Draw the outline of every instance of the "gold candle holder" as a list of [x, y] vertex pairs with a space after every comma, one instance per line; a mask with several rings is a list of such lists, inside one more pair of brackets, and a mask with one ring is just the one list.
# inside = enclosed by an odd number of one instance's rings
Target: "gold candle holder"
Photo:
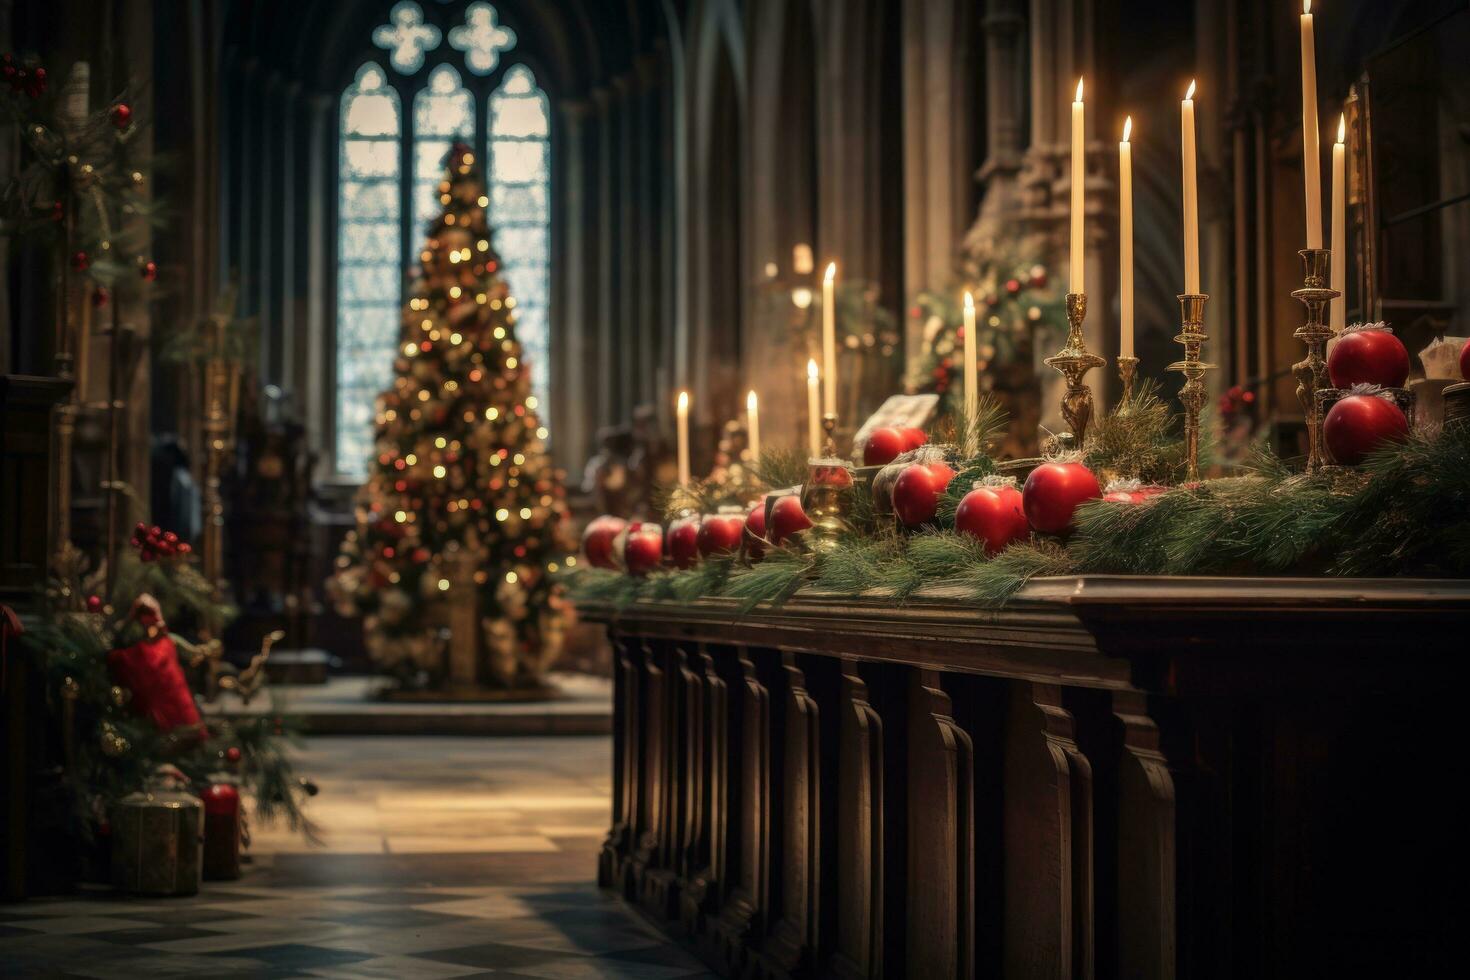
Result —
[[835, 433], [839, 417], [834, 413], [824, 413], [822, 417], [822, 426], [824, 433], [824, 442], [822, 450], [823, 456], [830, 459], [838, 456], [835, 440]]
[[1066, 380], [1066, 388], [1061, 401], [1062, 416], [1071, 428], [1073, 448], [1081, 450], [1085, 441], [1085, 436], [1093, 411], [1093, 393], [1083, 380], [1087, 372], [1106, 363], [1103, 358], [1087, 350], [1082, 330], [1087, 305], [1085, 293], [1067, 293], [1066, 306], [1069, 331], [1066, 344], [1060, 352], [1045, 359], [1045, 363], [1063, 374]]
[[1116, 360], [1119, 376], [1122, 383], [1122, 396], [1120, 404], [1120, 411], [1126, 411], [1128, 404], [1132, 399], [1135, 376], [1139, 360], [1136, 356], [1119, 355]]
[[1181, 309], [1181, 333], [1173, 339], [1184, 347], [1184, 358], [1169, 365], [1167, 369], [1183, 373], [1185, 380], [1179, 395], [1180, 401], [1185, 410], [1185, 428], [1187, 463], [1187, 482], [1193, 483], [1199, 480], [1198, 458], [1200, 438], [1200, 415], [1205, 399], [1204, 373], [1215, 366], [1200, 359], [1202, 344], [1207, 338], [1204, 323], [1204, 309], [1208, 296], [1204, 294], [1179, 294], [1178, 298]]
[[830, 457], [811, 461], [806, 482], [802, 487], [801, 498], [802, 509], [813, 525], [802, 533], [808, 549], [818, 553], [829, 553], [840, 547], [841, 536], [851, 532], [852, 528], [848, 519], [854, 478], [853, 470], [846, 462]]
[[1340, 294], [1330, 287], [1331, 251], [1327, 249], [1304, 249], [1299, 251], [1303, 261], [1304, 286], [1290, 294], [1306, 306], [1306, 322], [1294, 332], [1294, 337], [1306, 344], [1307, 352], [1305, 358], [1293, 365], [1292, 371], [1297, 380], [1296, 394], [1305, 414], [1308, 441], [1307, 474], [1315, 473], [1326, 464], [1322, 436], [1322, 415], [1316, 394], [1318, 390], [1327, 388], [1325, 344], [1334, 335], [1326, 320], [1326, 311], [1330, 302]]

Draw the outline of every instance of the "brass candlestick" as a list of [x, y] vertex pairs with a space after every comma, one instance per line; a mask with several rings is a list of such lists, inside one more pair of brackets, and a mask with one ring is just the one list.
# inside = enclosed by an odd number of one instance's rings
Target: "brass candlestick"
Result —
[[838, 416], [834, 413], [824, 413], [822, 417], [822, 425], [825, 435], [822, 451], [824, 457], [830, 459], [836, 458], [838, 454], [835, 439], [835, 432], [838, 420]]
[[1181, 311], [1181, 333], [1173, 339], [1184, 346], [1184, 358], [1169, 365], [1168, 370], [1181, 372], [1186, 377], [1179, 396], [1185, 411], [1185, 428], [1187, 459], [1187, 481], [1193, 483], [1199, 480], [1198, 457], [1200, 437], [1200, 413], [1205, 401], [1204, 373], [1216, 366], [1200, 360], [1202, 344], [1207, 338], [1203, 320], [1204, 308], [1208, 296], [1204, 294], [1179, 294]]
[[801, 507], [813, 525], [802, 533], [805, 544], [814, 552], [829, 553], [840, 547], [842, 536], [852, 531], [849, 516], [854, 477], [850, 463], [830, 458], [811, 461], [807, 479], [801, 490]]
[[1119, 376], [1122, 383], [1122, 394], [1120, 409], [1125, 408], [1132, 398], [1135, 375], [1139, 360], [1136, 356], [1120, 355], [1116, 360]]
[[1306, 308], [1306, 321], [1293, 335], [1307, 346], [1306, 358], [1293, 365], [1292, 371], [1298, 382], [1296, 392], [1305, 414], [1308, 440], [1307, 474], [1314, 473], [1326, 463], [1322, 446], [1322, 417], [1316, 392], [1327, 387], [1325, 344], [1334, 335], [1326, 322], [1326, 311], [1330, 301], [1338, 296], [1339, 292], [1329, 287], [1331, 262], [1330, 249], [1300, 249], [1304, 270], [1304, 287], [1292, 292], [1292, 296], [1302, 302]]
[[1067, 293], [1066, 304], [1069, 332], [1066, 344], [1060, 352], [1045, 359], [1045, 363], [1064, 375], [1067, 386], [1061, 401], [1062, 416], [1072, 428], [1073, 448], [1080, 449], [1084, 444], [1086, 431], [1093, 412], [1093, 394], [1083, 379], [1088, 371], [1106, 364], [1103, 358], [1087, 350], [1082, 328], [1086, 313], [1086, 293]]

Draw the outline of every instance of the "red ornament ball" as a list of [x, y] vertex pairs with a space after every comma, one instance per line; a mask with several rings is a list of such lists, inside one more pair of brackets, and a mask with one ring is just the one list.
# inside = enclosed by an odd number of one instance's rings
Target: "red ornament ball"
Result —
[[1470, 381], [1470, 338], [1466, 343], [1462, 349], [1459, 358], [1459, 366], [1461, 374], [1463, 380]]
[[932, 520], [937, 512], [940, 495], [944, 492], [956, 472], [942, 460], [936, 460], [928, 463], [915, 463], [904, 469], [894, 484], [892, 501], [894, 515], [907, 527], [917, 527]]
[[627, 527], [627, 522], [621, 518], [610, 515], [603, 515], [588, 523], [582, 538], [582, 550], [588, 561], [594, 568], [615, 569], [617, 565], [613, 553], [613, 540]]
[[242, 755], [241, 750], [236, 746], [231, 746], [226, 749], [224, 754], [227, 761], [234, 763], [239, 761]]
[[771, 542], [778, 545], [782, 544], [794, 535], [811, 527], [813, 523], [805, 513], [798, 496], [792, 494], [778, 498], [772, 505], [769, 533]]
[[969, 492], [961, 501], [956, 511], [955, 526], [957, 531], [968, 534], [984, 542], [986, 554], [992, 555], [1002, 551], [1012, 543], [1026, 540], [1030, 529], [1023, 510], [1022, 495], [1014, 486], [1001, 485], [980, 487]]
[[758, 561], [763, 558], [768, 543], [766, 539], [766, 525], [765, 504], [762, 500], [752, 507], [744, 520], [744, 543], [747, 556], [753, 561]]
[[111, 109], [111, 120], [115, 127], [120, 130], [126, 130], [131, 123], [133, 113], [130, 106], [125, 103], [120, 103]]
[[904, 429], [891, 426], [882, 426], [871, 431], [863, 451], [863, 461], [865, 466], [883, 465], [888, 463], [910, 447], [909, 438]]
[[905, 435], [908, 450], [916, 449], [927, 444], [928, 438], [924, 430], [916, 427], [909, 426], [899, 429]]
[[78, 251], [71, 257], [71, 264], [73, 268], [79, 271], [84, 271], [90, 267], [90, 259], [88, 255], [85, 251]]
[[717, 555], [731, 555], [738, 551], [743, 535], [746, 518], [738, 514], [717, 514], [704, 517], [699, 525], [696, 541], [700, 557], [708, 558]]
[[1022, 285], [1018, 279], [1012, 278], [1005, 283], [1006, 292], [1013, 296], [1018, 294], [1021, 291]]
[[1342, 465], [1357, 465], [1371, 452], [1387, 444], [1403, 440], [1408, 434], [1408, 423], [1403, 411], [1389, 399], [1375, 395], [1352, 395], [1338, 401], [1328, 412], [1323, 422], [1323, 435], [1327, 450], [1334, 461]]
[[233, 784], [226, 782], [216, 782], [207, 787], [201, 795], [205, 813], [211, 816], [232, 816], [238, 812], [240, 807], [240, 795], [238, 790]]
[[88, 612], [95, 613], [100, 612], [103, 606], [103, 602], [100, 596], [96, 595], [89, 595], [86, 600], [86, 608]]
[[1339, 388], [1349, 388], [1357, 384], [1372, 384], [1387, 387], [1401, 387], [1407, 379], [1410, 369], [1409, 355], [1404, 345], [1392, 332], [1380, 329], [1362, 329], [1343, 333], [1337, 340], [1328, 358], [1327, 366], [1332, 386]]
[[698, 558], [698, 535], [700, 523], [697, 518], [687, 518], [674, 524], [669, 531], [667, 544], [672, 562], [678, 569], [687, 569], [693, 567]]
[[1062, 534], [1070, 528], [1075, 508], [1085, 501], [1102, 497], [1101, 489], [1094, 474], [1079, 462], [1050, 462], [1037, 467], [1027, 478], [1022, 493], [1024, 512], [1032, 528], [1043, 533]]
[[628, 573], [637, 576], [643, 576], [658, 568], [662, 560], [663, 542], [663, 533], [659, 525], [650, 523], [635, 523], [628, 527], [623, 548], [623, 561]]
[[140, 269], [141, 278], [147, 281], [156, 281], [158, 274], [158, 266], [155, 261], [149, 260], [142, 265]]

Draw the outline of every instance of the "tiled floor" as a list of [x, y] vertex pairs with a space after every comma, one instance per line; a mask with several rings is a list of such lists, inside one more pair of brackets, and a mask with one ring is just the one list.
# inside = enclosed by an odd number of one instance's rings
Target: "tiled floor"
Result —
[[128, 899], [103, 890], [0, 907], [0, 976], [106, 978], [156, 976], [225, 977], [531, 977], [558, 980], [707, 977], [701, 964], [594, 887], [595, 854], [609, 815], [610, 742], [605, 738], [320, 738], [311, 739], [300, 755], [299, 768], [322, 787], [308, 809], [323, 831], [321, 846], [308, 845], [282, 828], [254, 828], [253, 863], [241, 881], [205, 884], [199, 896], [180, 899]]

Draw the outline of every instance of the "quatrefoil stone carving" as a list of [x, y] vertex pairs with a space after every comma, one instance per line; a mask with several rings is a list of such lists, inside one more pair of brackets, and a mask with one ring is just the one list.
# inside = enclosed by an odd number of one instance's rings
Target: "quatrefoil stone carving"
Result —
[[449, 45], [464, 54], [466, 66], [475, 74], [485, 75], [493, 71], [498, 63], [501, 52], [509, 50], [515, 46], [516, 38], [514, 31], [497, 23], [495, 10], [489, 3], [477, 2], [469, 5], [466, 11], [466, 23], [449, 30]]
[[390, 61], [395, 69], [404, 74], [413, 74], [423, 65], [425, 53], [438, 47], [442, 36], [439, 28], [425, 23], [422, 8], [412, 0], [402, 0], [390, 10], [389, 22], [374, 29], [372, 37], [374, 44], [390, 52]]

